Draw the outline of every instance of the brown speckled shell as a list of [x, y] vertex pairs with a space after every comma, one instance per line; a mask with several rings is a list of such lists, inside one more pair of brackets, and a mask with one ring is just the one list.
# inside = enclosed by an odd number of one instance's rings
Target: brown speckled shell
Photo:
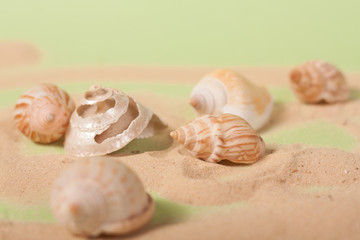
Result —
[[153, 200], [145, 191], [143, 184], [134, 172], [123, 164], [114, 160], [103, 157], [79, 160], [72, 166], [62, 174], [56, 182], [52, 192], [51, 201], [51, 206], [55, 217], [60, 223], [68, 228], [73, 234], [88, 236], [96, 236], [102, 233], [114, 235], [127, 233], [135, 230], [146, 224], [152, 217], [155, 209]]
[[344, 101], [348, 99], [349, 95], [345, 79], [342, 73], [334, 66], [326, 62], [322, 61], [309, 61], [297, 67], [290, 72], [290, 80], [291, 86], [297, 98], [304, 102], [309, 103], [317, 103], [323, 101], [330, 103]]
[[190, 123], [172, 132], [171, 131], [171, 136], [180, 143], [195, 157], [203, 159], [208, 162], [216, 163], [222, 160], [228, 160], [237, 163], [252, 163], [260, 159], [265, 151], [265, 144], [263, 140], [244, 119], [232, 114], [223, 114], [219, 116], [206, 115], [196, 119]]
[[43, 143], [50, 143], [56, 141], [64, 135], [68, 126], [70, 117], [75, 107], [74, 103], [67, 93], [56, 86], [51, 84], [41, 84], [30, 89], [23, 93], [17, 101], [15, 107], [14, 118], [17, 128], [26, 136], [36, 142]]

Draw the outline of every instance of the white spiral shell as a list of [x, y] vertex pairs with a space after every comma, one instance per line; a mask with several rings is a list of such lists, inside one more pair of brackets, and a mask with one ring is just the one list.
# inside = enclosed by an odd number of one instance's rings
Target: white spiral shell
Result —
[[74, 112], [70, 120], [70, 125], [66, 135], [64, 146], [67, 153], [79, 157], [104, 155], [118, 150], [125, 146], [131, 141], [136, 138], [144, 138], [153, 136], [156, 131], [167, 126], [150, 110], [138, 103], [135, 100], [119, 90], [108, 88], [103, 88], [98, 85], [90, 86], [90, 90], [86, 92], [78, 107]]
[[218, 115], [224, 113], [230, 113], [242, 117], [256, 130], [264, 126], [270, 118], [273, 107], [273, 99], [268, 91], [264, 87], [256, 86], [240, 75], [232, 71], [226, 70], [217, 70], [205, 76], [193, 89], [190, 98], [190, 103], [199, 116], [208, 114], [211, 115]]
[[219, 116], [206, 115], [198, 118], [186, 125], [170, 133], [171, 136], [180, 143], [194, 156], [203, 159], [208, 162], [216, 163], [222, 160], [228, 160], [237, 163], [252, 163], [260, 159], [265, 151], [265, 144], [263, 140], [244, 119], [232, 114], [223, 114]]
[[93, 236], [97, 236], [102, 233], [114, 235], [127, 233], [135, 230], [146, 224], [152, 217], [155, 209], [153, 199], [146, 193], [142, 183], [135, 173], [123, 164], [110, 159], [104, 158], [87, 159], [83, 159], [77, 162], [61, 175], [56, 182], [52, 192], [51, 201], [51, 206], [55, 217], [61, 224], [65, 226], [73, 233], [78, 235]]
[[297, 67], [290, 72], [290, 80], [291, 86], [297, 98], [304, 102], [309, 103], [317, 103], [323, 101], [330, 103], [338, 102], [347, 100], [349, 97], [349, 93], [346, 82], [345, 78], [341, 72], [334, 66], [326, 62], [322, 61], [309, 61]]
[[25, 135], [36, 142], [43, 143], [50, 143], [56, 141], [64, 135], [68, 126], [70, 117], [75, 107], [74, 103], [67, 93], [56, 86], [51, 84], [41, 84], [30, 89], [23, 93], [17, 101], [15, 107], [14, 117], [17, 128]]

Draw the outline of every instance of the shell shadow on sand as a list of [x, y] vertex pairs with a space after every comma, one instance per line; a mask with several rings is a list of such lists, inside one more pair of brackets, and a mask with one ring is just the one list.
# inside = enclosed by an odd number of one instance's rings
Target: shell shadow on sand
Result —
[[167, 128], [160, 131], [153, 136], [149, 138], [140, 139], [136, 139], [132, 141], [127, 145], [123, 148], [117, 151], [110, 154], [110, 156], [116, 157], [125, 156], [136, 154], [140, 154], [145, 152], [158, 151], [164, 150], [170, 147], [173, 141], [169, 134], [171, 129]]

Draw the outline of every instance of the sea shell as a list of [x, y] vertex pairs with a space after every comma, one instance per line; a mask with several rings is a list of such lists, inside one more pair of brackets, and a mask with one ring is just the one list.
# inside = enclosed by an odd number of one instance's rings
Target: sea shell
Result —
[[153, 136], [158, 130], [166, 127], [166, 124], [159, 119], [153, 112], [135, 101], [135, 100], [119, 90], [108, 88], [103, 88], [98, 85], [93, 85], [85, 95], [80, 104], [71, 116], [70, 123], [66, 136], [64, 146], [67, 153], [80, 157], [89, 156], [104, 155], [119, 150], [135, 138], [145, 138]]
[[109, 234], [113, 235], [129, 233], [143, 226], [152, 218], [155, 209], [154, 202], [151, 197], [145, 191], [143, 184], [134, 172], [123, 164], [104, 157], [100, 157], [93, 159], [81, 159], [63, 173], [56, 182], [53, 189], [51, 197], [51, 207], [57, 221], [68, 228], [71, 232], [78, 235], [93, 236], [97, 236], [101, 234]]
[[14, 117], [17, 128], [25, 135], [36, 142], [43, 143], [49, 143], [57, 140], [65, 134], [71, 114], [74, 111], [75, 107], [74, 103], [66, 92], [51, 84], [40, 84], [24, 92], [16, 102]]
[[237, 115], [243, 118], [256, 130], [264, 126], [269, 119], [273, 108], [273, 99], [266, 88], [254, 85], [242, 76], [232, 71], [226, 70], [217, 70], [204, 77], [193, 89], [190, 98], [190, 103], [196, 112], [198, 116], [209, 114], [210, 115], [218, 115], [224, 113], [229, 113]]
[[346, 81], [342, 73], [334, 66], [326, 62], [322, 61], [309, 61], [297, 67], [290, 72], [290, 80], [291, 86], [296, 96], [302, 101], [308, 103], [315, 103], [323, 101], [330, 103], [348, 100], [349, 96], [348, 89], [346, 85]]
[[265, 144], [263, 140], [244, 119], [232, 114], [223, 114], [219, 116], [206, 115], [196, 119], [190, 123], [170, 133], [171, 137], [178, 141], [180, 143], [194, 156], [202, 159], [208, 162], [216, 163], [222, 160], [228, 160], [237, 163], [252, 163], [260, 159], [265, 151]]

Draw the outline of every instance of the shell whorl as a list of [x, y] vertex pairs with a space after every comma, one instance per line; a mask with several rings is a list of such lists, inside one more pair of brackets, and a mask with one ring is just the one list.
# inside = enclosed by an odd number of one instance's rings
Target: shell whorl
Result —
[[232, 71], [222, 69], [213, 72], [205, 76], [194, 88], [190, 97], [190, 104], [198, 115], [218, 115], [224, 113], [229, 113], [240, 116], [250, 123], [254, 129], [259, 129], [266, 124], [270, 117], [273, 106], [273, 100], [269, 92], [263, 87], [255, 85], [242, 76]]
[[23, 93], [17, 101], [15, 107], [14, 117], [17, 128], [25, 135], [36, 142], [45, 143], [49, 143], [57, 140], [63, 136], [69, 123], [69, 121], [71, 114], [75, 108], [74, 103], [66, 92], [51, 84], [43, 84], [36, 86]]
[[97, 186], [84, 182], [80, 182], [68, 186], [63, 190], [64, 192], [61, 200], [62, 204], [56, 203], [56, 218], [72, 232], [79, 235], [88, 235], [86, 234], [96, 235], [101, 232], [101, 226], [109, 210], [107, 203]]
[[227, 91], [224, 85], [216, 79], [210, 77], [202, 79], [200, 83], [194, 88], [191, 94], [189, 103], [195, 110], [198, 115], [211, 114], [220, 114], [222, 106], [226, 104], [228, 96]]
[[334, 66], [326, 62], [322, 61], [309, 61], [297, 67], [290, 72], [290, 80], [291, 86], [296, 96], [302, 101], [308, 103], [315, 103], [323, 101], [330, 103], [334, 102], [343, 101], [347, 100], [349, 96], [347, 87], [345, 79], [342, 73]]
[[258, 160], [265, 153], [265, 145], [262, 139], [245, 120], [235, 115], [229, 114], [223, 114], [217, 117], [215, 116], [206, 115], [196, 119], [190, 123], [170, 133], [173, 138], [183, 145], [193, 156], [203, 159], [209, 162], [218, 162], [225, 159], [237, 163], [252, 163]]
[[118, 234], [130, 231], [142, 226], [150, 220], [154, 210], [152, 206], [153, 202], [149, 196], [145, 191], [144, 187], [137, 175], [123, 164], [106, 158], [95, 158], [93, 159], [83, 159], [76, 163], [70, 168], [62, 174], [55, 184], [52, 192], [51, 203], [52, 209], [57, 220], [68, 228], [72, 232], [76, 234], [91, 236], [96, 236], [101, 233]]
[[79, 157], [98, 156], [107, 154], [118, 150], [124, 147], [130, 142], [136, 138], [145, 138], [153, 136], [157, 131], [166, 127], [166, 124], [149, 109], [144, 106], [128, 95], [116, 89], [108, 88], [104, 88], [98, 85], [93, 85], [80, 101], [80, 104], [71, 116], [70, 123], [65, 138], [64, 146], [66, 153]]

